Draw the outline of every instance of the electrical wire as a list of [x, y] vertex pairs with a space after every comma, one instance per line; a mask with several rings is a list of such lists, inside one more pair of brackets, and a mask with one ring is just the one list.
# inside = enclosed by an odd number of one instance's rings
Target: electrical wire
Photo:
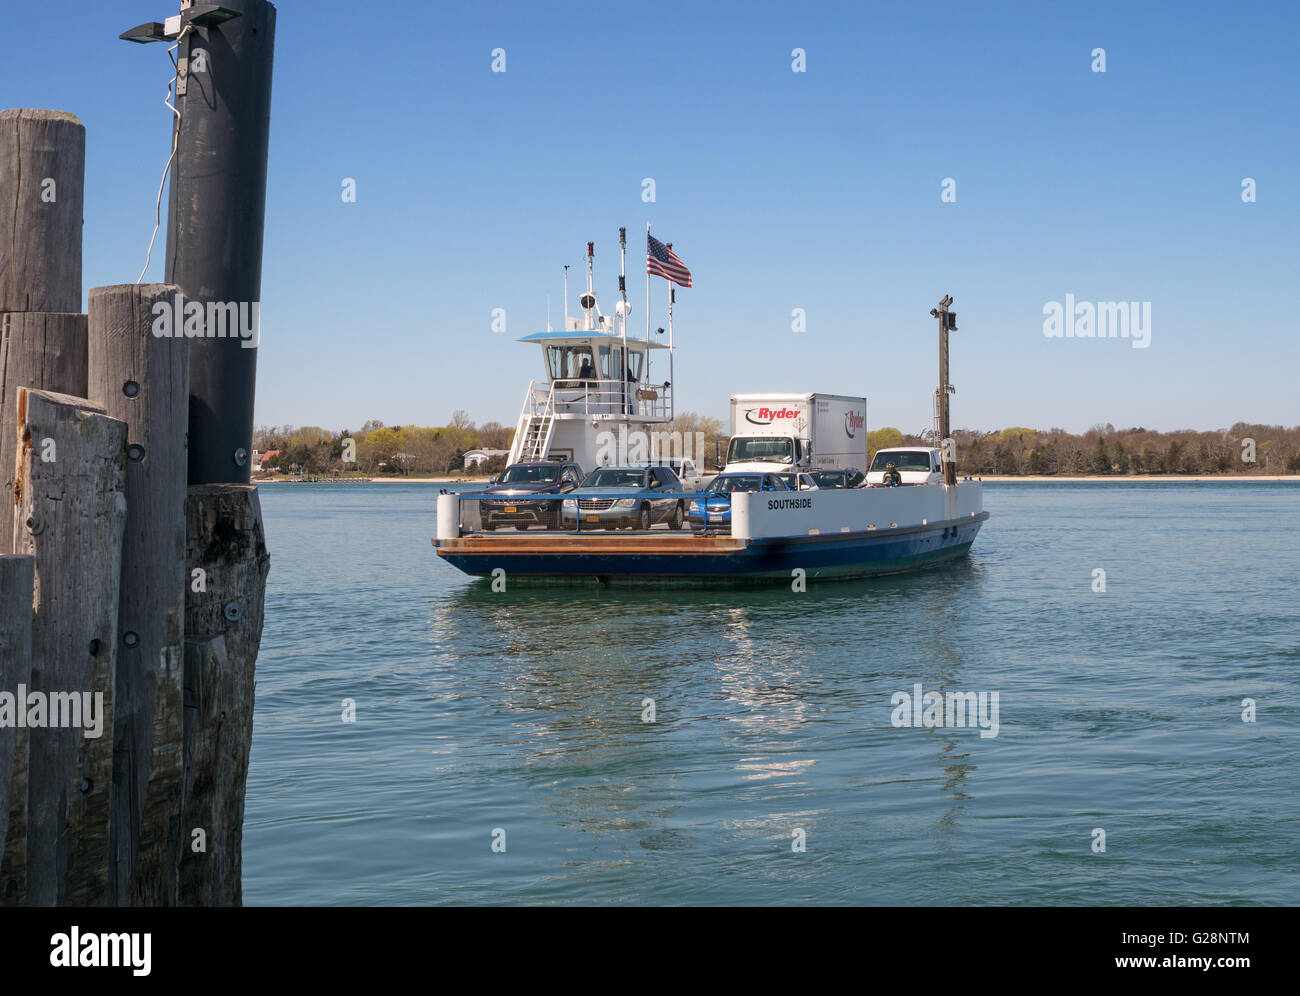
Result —
[[192, 25], [186, 25], [177, 37], [176, 42], [168, 51], [168, 55], [173, 64], [174, 70], [173, 79], [168, 83], [167, 94], [164, 103], [175, 114], [173, 144], [161, 178], [156, 201], [156, 220], [147, 251], [145, 264], [137, 281], [137, 285], [141, 284], [150, 264], [151, 256], [161, 222], [161, 199], [170, 169], [178, 148], [180, 126], [182, 114], [173, 103], [174, 98], [173, 91], [177, 84], [179, 67], [176, 56], [172, 54], [178, 50], [184, 38], [192, 29]]

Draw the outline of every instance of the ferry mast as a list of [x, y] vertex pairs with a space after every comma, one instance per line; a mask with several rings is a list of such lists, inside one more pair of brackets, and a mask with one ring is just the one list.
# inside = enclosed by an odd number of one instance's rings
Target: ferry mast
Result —
[[954, 390], [949, 382], [949, 332], [956, 330], [956, 313], [948, 310], [954, 299], [946, 294], [939, 303], [937, 308], [931, 309], [930, 314], [939, 320], [939, 379], [938, 394], [940, 450], [945, 484], [956, 485], [955, 461], [949, 459], [951, 451], [948, 442], [951, 433], [950, 420], [950, 395]]

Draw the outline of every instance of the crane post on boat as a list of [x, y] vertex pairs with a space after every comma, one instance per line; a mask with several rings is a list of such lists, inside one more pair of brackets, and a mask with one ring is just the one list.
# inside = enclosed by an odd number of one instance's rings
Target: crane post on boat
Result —
[[950, 394], [954, 391], [949, 382], [949, 332], [956, 330], [956, 313], [948, 310], [954, 300], [948, 294], [941, 299], [937, 308], [931, 309], [930, 314], [939, 320], [939, 384], [938, 389], [939, 411], [939, 442], [945, 485], [956, 485], [955, 461], [951, 459], [950, 436]]

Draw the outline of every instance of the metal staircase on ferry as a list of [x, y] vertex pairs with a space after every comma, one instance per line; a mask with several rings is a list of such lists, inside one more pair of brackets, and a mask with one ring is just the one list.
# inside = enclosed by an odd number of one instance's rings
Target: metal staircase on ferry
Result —
[[517, 426], [507, 464], [544, 461], [548, 452], [554, 430], [555, 417], [553, 388], [545, 393], [536, 391], [532, 382], [529, 387]]

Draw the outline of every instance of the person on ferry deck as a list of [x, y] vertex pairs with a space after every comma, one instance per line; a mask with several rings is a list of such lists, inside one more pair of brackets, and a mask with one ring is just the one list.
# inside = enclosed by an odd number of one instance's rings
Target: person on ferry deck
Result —
[[901, 486], [902, 482], [901, 475], [893, 463], [888, 463], [883, 478], [882, 482], [885, 486], [890, 487]]
[[584, 357], [576, 378], [586, 386], [588, 382], [594, 379], [594, 371], [589, 357]]

